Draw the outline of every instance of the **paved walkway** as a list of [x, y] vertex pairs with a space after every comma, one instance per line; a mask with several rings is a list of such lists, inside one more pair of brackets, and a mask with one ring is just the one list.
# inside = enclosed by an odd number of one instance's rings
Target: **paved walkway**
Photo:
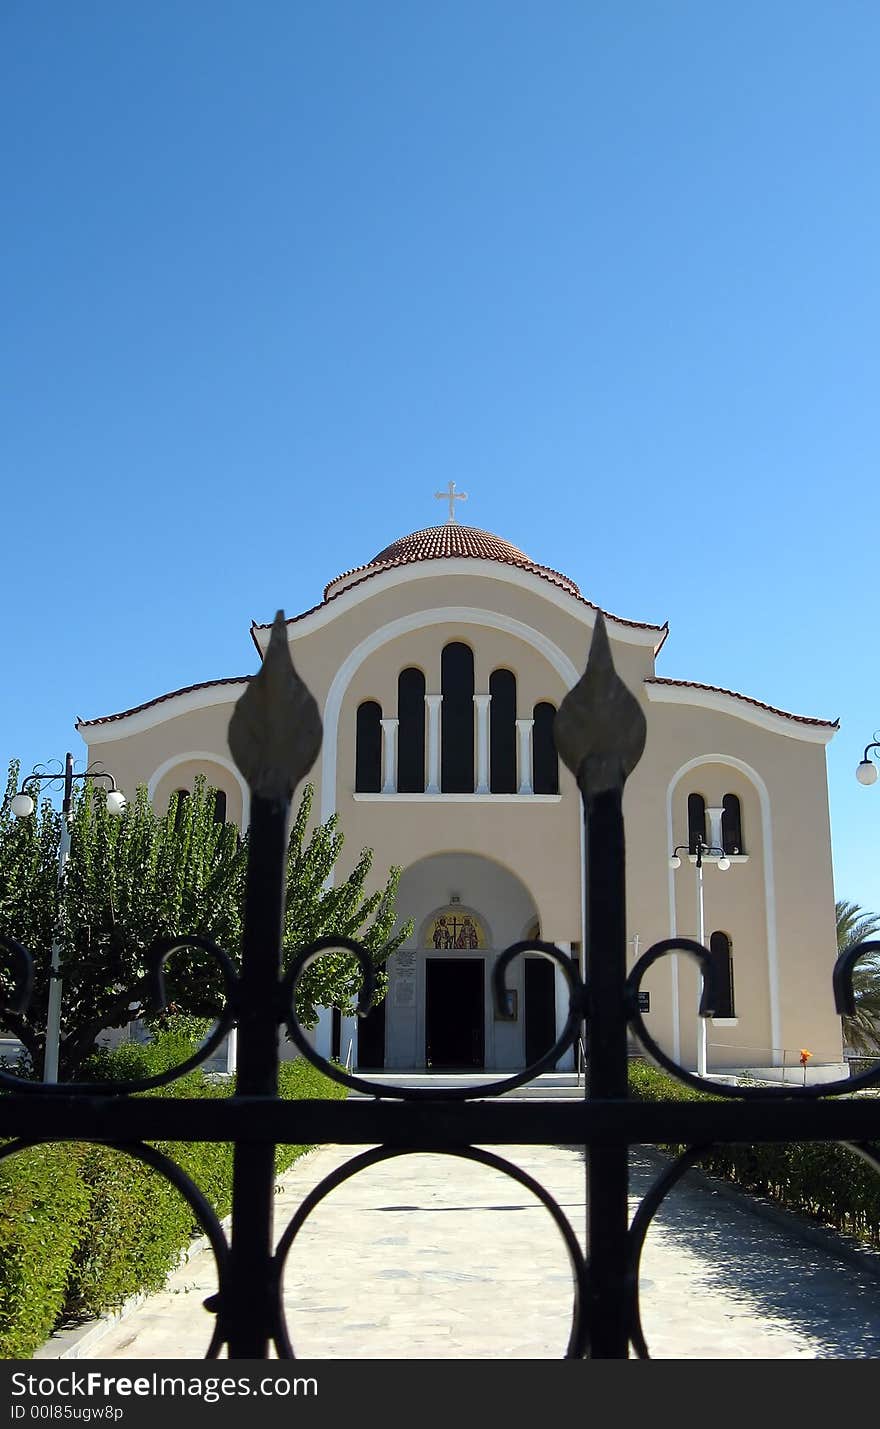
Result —
[[[563, 1243], [545, 1210], [514, 1182], [487, 1168], [446, 1155], [409, 1155], [369, 1169], [339, 1188], [318, 1207], [295, 1243], [287, 1268], [284, 1303], [296, 1354], [303, 1358], [553, 1358], [563, 1354], [571, 1318], [571, 1279]], [[745, 1203], [688, 1181], [669, 1197], [648, 1236], [642, 1262], [641, 1299], [644, 1332], [654, 1358], [880, 1358], [880, 1279], [835, 1260], [831, 1254], [750, 1211]], [[212, 1257], [206, 1251], [175, 1273], [167, 1287], [109, 1330], [88, 1352], [89, 1357], [130, 1359], [201, 1358], [213, 1323], [200, 1302], [216, 1288]], [[584, 1167], [580, 1151], [567, 1148], [506, 1147], [493, 1149], [532, 1174], [553, 1193], [580, 1236], [584, 1221]], [[308, 1188], [361, 1149], [332, 1146], [306, 1156], [290, 1170], [276, 1199], [276, 1227], [285, 1226]], [[652, 1151], [633, 1152], [633, 1206], [663, 1164]]]

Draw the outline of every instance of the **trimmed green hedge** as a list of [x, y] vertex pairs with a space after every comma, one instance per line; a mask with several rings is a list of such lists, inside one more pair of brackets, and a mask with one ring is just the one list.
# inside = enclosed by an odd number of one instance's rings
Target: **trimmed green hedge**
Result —
[[[880, 1247], [880, 1176], [861, 1157], [835, 1143], [790, 1142], [782, 1143], [716, 1146], [697, 1163], [708, 1173], [728, 1179], [752, 1194], [762, 1196], [800, 1214], [813, 1217], [842, 1232], [852, 1234]], [[682, 1084], [646, 1063], [634, 1061], [630, 1064], [630, 1094], [643, 1100], [718, 1100]], [[685, 1149], [682, 1145], [666, 1145], [659, 1148], [675, 1156]]]
[[[93, 1316], [115, 1307], [132, 1294], [159, 1289], [198, 1228], [188, 1204], [165, 1178], [126, 1154], [90, 1144], [70, 1143], [30, 1149], [0, 1162], [0, 1358], [29, 1358], [60, 1320]], [[230, 1143], [154, 1143], [191, 1177], [221, 1218], [231, 1210], [232, 1156]], [[126, 1045], [91, 1062], [87, 1076], [135, 1078], [181, 1062], [191, 1049], [185, 1038], [169, 1032], [147, 1047]], [[301, 1058], [280, 1067], [280, 1095], [286, 1099], [343, 1098], [346, 1092]], [[208, 1080], [197, 1070], [167, 1087], [141, 1095], [204, 1098], [229, 1097], [232, 1084]], [[308, 1147], [287, 1144], [276, 1149], [276, 1172], [284, 1171]]]
[[5, 1358], [28, 1358], [45, 1338], [63, 1309], [73, 1256], [86, 1231], [90, 1202], [89, 1191], [79, 1172], [82, 1148], [57, 1145], [34, 1148], [0, 1162], [0, 1354]]

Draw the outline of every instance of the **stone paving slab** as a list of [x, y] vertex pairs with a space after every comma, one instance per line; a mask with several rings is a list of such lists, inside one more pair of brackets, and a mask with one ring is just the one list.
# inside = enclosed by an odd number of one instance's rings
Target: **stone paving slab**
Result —
[[[299, 1357], [345, 1359], [536, 1359], [562, 1356], [570, 1327], [573, 1287], [564, 1245], [547, 1212], [527, 1191], [500, 1173], [455, 1157], [432, 1153], [403, 1156], [368, 1169], [334, 1191], [315, 1211], [291, 1250], [285, 1280], [285, 1308], [291, 1337]], [[643, 1326], [653, 1357], [670, 1359], [880, 1358], [880, 1279], [836, 1261], [829, 1251], [755, 1215], [746, 1201], [711, 1191], [704, 1180], [685, 1180], [666, 1201], [646, 1241], [640, 1282]], [[210, 1252], [203, 1252], [173, 1274], [166, 1287], [90, 1343], [82, 1359], [200, 1359], [207, 1345], [213, 1321], [200, 1303], [217, 1288]], [[585, 1171], [581, 1150], [556, 1147], [495, 1147], [494, 1151], [533, 1175], [555, 1196], [582, 1242], [585, 1211]], [[280, 1233], [309, 1189], [364, 1148], [332, 1146], [303, 1158], [286, 1174], [276, 1199], [276, 1227]], [[632, 1158], [633, 1207], [664, 1163], [654, 1151], [637, 1147]]]

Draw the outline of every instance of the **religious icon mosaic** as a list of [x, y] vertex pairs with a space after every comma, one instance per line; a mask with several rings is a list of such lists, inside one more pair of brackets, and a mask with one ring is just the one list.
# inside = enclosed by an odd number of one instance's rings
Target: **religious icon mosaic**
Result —
[[480, 918], [473, 913], [462, 910], [460, 906], [453, 905], [435, 915], [429, 920], [426, 937], [426, 944], [438, 951], [451, 950], [473, 950], [484, 949], [489, 946], [485, 927]]

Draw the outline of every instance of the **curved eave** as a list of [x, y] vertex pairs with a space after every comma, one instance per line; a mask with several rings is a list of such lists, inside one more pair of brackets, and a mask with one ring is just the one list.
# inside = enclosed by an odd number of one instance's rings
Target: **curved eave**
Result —
[[87, 745], [92, 746], [138, 734], [176, 717], [215, 706], [235, 702], [247, 687], [250, 677], [235, 677], [188, 687], [163, 695], [129, 710], [94, 720], [77, 722], [75, 727]]
[[[468, 558], [446, 558], [398, 566], [372, 573], [307, 611], [286, 621], [292, 635], [310, 635], [341, 614], [368, 599], [402, 584], [425, 579], [452, 579], [465, 576], [475, 576], [509, 584], [527, 590], [579, 619], [590, 629], [600, 608], [582, 596], [571, 593], [533, 572], [494, 561]], [[668, 636], [668, 623], [656, 625], [632, 621], [603, 611], [611, 636], [621, 641], [652, 649], [656, 656]], [[250, 634], [261, 657], [268, 642], [271, 625], [252, 621]]]
[[644, 680], [645, 693], [650, 702], [683, 705], [729, 715], [759, 727], [800, 741], [827, 745], [839, 729], [839, 720], [827, 721], [791, 714], [736, 692], [690, 682], [648, 678]]

